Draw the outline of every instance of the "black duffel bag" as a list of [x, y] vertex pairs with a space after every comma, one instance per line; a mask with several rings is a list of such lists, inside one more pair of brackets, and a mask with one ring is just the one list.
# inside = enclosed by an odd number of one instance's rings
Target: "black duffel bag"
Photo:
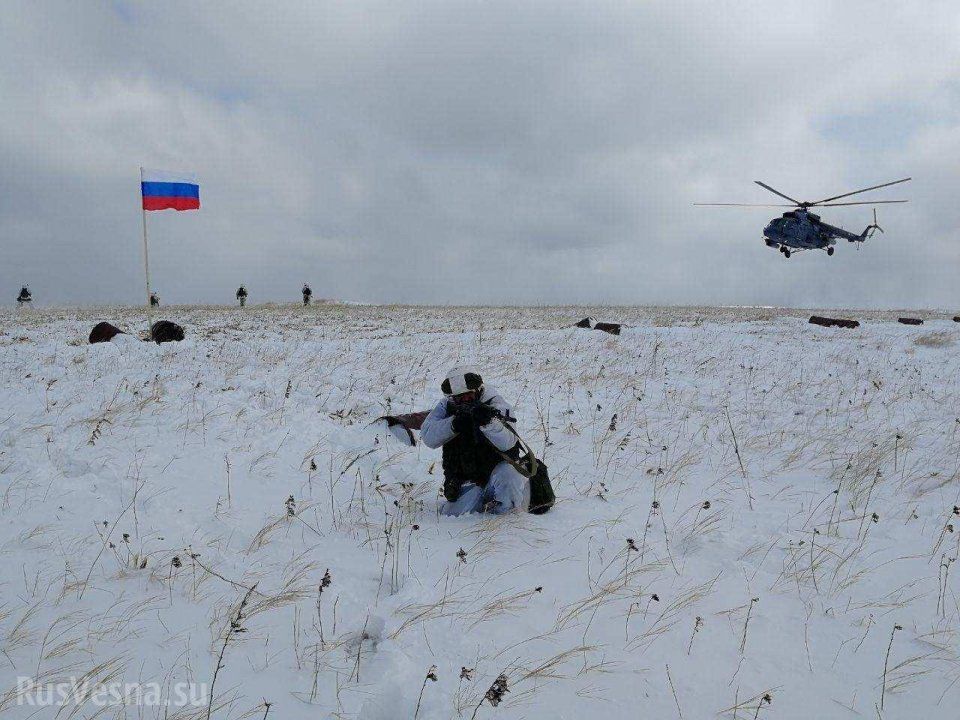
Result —
[[530, 501], [529, 512], [533, 514], [543, 514], [549, 511], [556, 501], [556, 497], [550, 480], [547, 465], [540, 460], [536, 460], [537, 468], [533, 475], [529, 477], [530, 487]]
[[543, 514], [549, 511], [555, 503], [556, 499], [546, 464], [535, 456], [533, 451], [517, 433], [510, 423], [504, 420], [503, 425], [511, 431], [517, 439], [522, 456], [517, 456], [513, 453], [507, 453], [497, 450], [504, 460], [510, 463], [518, 472], [529, 480], [530, 486], [530, 501], [528, 511], [533, 514]]

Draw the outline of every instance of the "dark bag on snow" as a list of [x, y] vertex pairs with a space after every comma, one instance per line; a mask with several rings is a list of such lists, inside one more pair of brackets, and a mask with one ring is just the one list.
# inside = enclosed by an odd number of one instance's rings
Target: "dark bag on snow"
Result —
[[178, 342], [183, 340], [185, 336], [183, 327], [171, 321], [161, 320], [152, 324], [150, 332], [151, 340], [155, 341], [157, 344], [174, 341]]
[[537, 459], [537, 471], [529, 478], [530, 486], [530, 501], [529, 512], [533, 514], [544, 514], [554, 505], [556, 498], [548, 473], [548, 467], [541, 461]]
[[105, 342], [109, 342], [114, 337], [119, 334], [125, 334], [120, 329], [108, 322], [104, 321], [94, 326], [89, 335], [89, 343], [93, 344]]
[[514, 435], [523, 454], [521, 457], [513, 457], [507, 453], [497, 450], [503, 459], [511, 464], [518, 472], [529, 480], [530, 486], [530, 501], [528, 512], [535, 514], [543, 514], [549, 511], [555, 503], [556, 497], [549, 476], [547, 466], [534, 455], [533, 451], [517, 433], [509, 423], [504, 422], [504, 426], [508, 428]]

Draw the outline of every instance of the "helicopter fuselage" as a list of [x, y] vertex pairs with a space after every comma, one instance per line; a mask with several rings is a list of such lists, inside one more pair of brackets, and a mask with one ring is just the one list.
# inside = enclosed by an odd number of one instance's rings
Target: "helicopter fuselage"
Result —
[[810, 249], [826, 249], [836, 244], [837, 239], [846, 239], [851, 242], [865, 240], [866, 232], [862, 235], [858, 235], [820, 221], [820, 216], [801, 208], [784, 213], [781, 217], [773, 219], [764, 229], [764, 241], [768, 246], [778, 248], [788, 248], [801, 250]]

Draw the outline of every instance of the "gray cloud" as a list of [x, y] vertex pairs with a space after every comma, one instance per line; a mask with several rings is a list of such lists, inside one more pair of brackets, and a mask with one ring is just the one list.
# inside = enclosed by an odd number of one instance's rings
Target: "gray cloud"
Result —
[[[311, 280], [318, 295], [373, 302], [511, 303], [750, 303], [873, 306], [956, 305], [957, 230], [960, 135], [960, 12], [952, 2], [927, 3], [921, 11], [899, 3], [554, 3], [476, 2], [244, 4], [63, 3], [6, 5], [0, 37], [0, 288], [11, 300], [21, 282], [29, 282], [41, 302], [139, 302], [142, 296], [138, 164], [199, 174], [203, 210], [149, 215], [153, 280], [165, 302], [228, 302], [240, 281], [248, 284], [252, 301], [295, 299], [300, 282]], [[878, 210], [886, 232], [860, 250], [844, 245], [833, 258], [811, 253], [787, 261], [761, 244], [761, 230], [772, 211], [693, 208], [694, 200], [769, 201], [751, 181], [760, 178], [795, 195], [814, 198], [909, 174], [917, 179], [901, 192], [912, 204]], [[859, 230], [869, 221], [869, 206], [830, 212], [827, 219]]]

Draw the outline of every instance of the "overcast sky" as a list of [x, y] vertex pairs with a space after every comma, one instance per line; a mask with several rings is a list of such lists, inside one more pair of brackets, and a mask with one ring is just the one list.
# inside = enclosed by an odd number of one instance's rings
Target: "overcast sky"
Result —
[[[317, 296], [364, 302], [443, 303], [698, 303], [960, 308], [960, 2], [570, 2], [420, 1], [223, 3], [217, 2], [5, 2], [0, 31], [0, 303], [10, 304], [22, 283], [29, 283], [39, 303], [141, 303], [143, 284], [139, 165], [192, 173], [201, 180], [201, 211], [148, 213], [153, 284], [164, 303], [231, 302], [238, 283], [246, 283], [252, 302], [297, 300], [301, 282], [310, 281]], [[910, 175], [915, 181], [867, 197], [910, 198], [908, 205], [878, 207], [883, 233], [859, 248], [843, 242], [834, 256], [805, 252], [788, 260], [762, 244], [762, 229], [776, 209], [694, 208], [693, 201], [776, 202], [752, 181], [760, 179], [799, 199], [814, 199]], [[824, 212], [824, 219], [860, 232], [870, 219], [869, 205]]]

